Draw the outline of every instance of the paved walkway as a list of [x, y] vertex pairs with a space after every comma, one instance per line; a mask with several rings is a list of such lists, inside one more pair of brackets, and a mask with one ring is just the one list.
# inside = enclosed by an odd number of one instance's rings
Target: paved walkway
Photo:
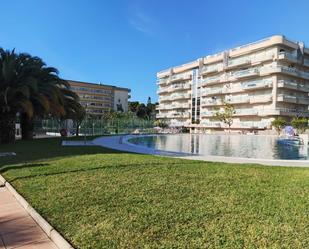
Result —
[[58, 249], [54, 243], [53, 243], [25, 210], [17, 201], [13, 195], [4, 187], [0, 187], [0, 249], [11, 249], [15, 248], [20, 249]]

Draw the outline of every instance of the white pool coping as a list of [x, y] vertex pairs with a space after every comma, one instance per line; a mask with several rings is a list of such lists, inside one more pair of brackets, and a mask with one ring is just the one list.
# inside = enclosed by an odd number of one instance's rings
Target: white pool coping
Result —
[[195, 155], [188, 153], [184, 153], [158, 150], [150, 148], [140, 145], [135, 145], [127, 141], [130, 139], [139, 136], [154, 136], [152, 135], [122, 135], [118, 136], [109, 136], [97, 138], [93, 140], [93, 144], [120, 151], [122, 151], [143, 154], [148, 154], [160, 156], [167, 156], [185, 159], [206, 161], [219, 162], [230, 163], [245, 164], [260, 164], [270, 166], [276, 166], [299, 167], [309, 167], [309, 160], [290, 160], [268, 159], [245, 158], [237, 157], [214, 156], [210, 155]]

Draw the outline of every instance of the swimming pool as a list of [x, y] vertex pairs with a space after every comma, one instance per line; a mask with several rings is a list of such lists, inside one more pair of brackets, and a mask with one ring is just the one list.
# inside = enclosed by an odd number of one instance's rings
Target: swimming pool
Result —
[[277, 142], [278, 136], [272, 136], [251, 135], [227, 134], [217, 135], [207, 134], [176, 134], [170, 135], [158, 135], [140, 136], [129, 138], [127, 142], [140, 147], [149, 148], [154, 150], [178, 152], [183, 153], [188, 153], [197, 155], [210, 156], [238, 157], [243, 158], [272, 159], [301, 160], [309, 160], [309, 155], [308, 145], [303, 145], [299, 146], [278, 144]]

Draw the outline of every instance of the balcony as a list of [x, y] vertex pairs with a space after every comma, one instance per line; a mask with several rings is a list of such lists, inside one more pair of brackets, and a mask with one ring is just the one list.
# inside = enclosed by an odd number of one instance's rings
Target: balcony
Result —
[[278, 83], [278, 88], [284, 88], [291, 89], [304, 92], [309, 92], [309, 84], [307, 85], [298, 83], [293, 81], [287, 80], [279, 80]]
[[190, 98], [190, 94], [172, 94], [171, 97], [172, 100], [181, 99], [186, 99]]
[[201, 116], [206, 117], [213, 117], [215, 115], [215, 111], [203, 111], [202, 113], [201, 111]]
[[202, 119], [201, 124], [202, 125], [205, 127], [214, 128], [221, 128], [221, 123], [219, 122], [215, 122], [203, 121]]
[[172, 100], [170, 96], [163, 96], [165, 97], [161, 96], [159, 98], [159, 102], [170, 101]]
[[309, 96], [307, 97], [298, 96], [286, 95], [280, 94], [282, 95], [278, 95], [277, 100], [279, 102], [285, 102], [298, 104], [309, 105]]
[[267, 88], [272, 87], [272, 80], [258, 80], [256, 81], [246, 82], [242, 84], [243, 89], [248, 90], [253, 90]]
[[225, 103], [220, 99], [207, 99], [202, 101], [202, 106], [215, 106], [222, 105]]
[[249, 68], [251, 69], [241, 70], [233, 73], [233, 76], [239, 79], [244, 78], [256, 76], [260, 75], [259, 74], [259, 70], [256, 68]]
[[280, 116], [278, 115], [286, 116], [290, 116], [294, 117], [296, 116], [309, 117], [309, 111], [307, 110], [296, 109], [282, 108], [278, 108], [274, 109], [270, 109], [260, 110], [259, 112], [259, 116]]
[[244, 96], [242, 97], [238, 97], [226, 98], [225, 101], [226, 103], [233, 104], [240, 104], [249, 103], [250, 101], [249, 97], [248, 96]]
[[189, 103], [175, 103], [177, 104], [172, 104], [171, 107], [173, 109], [189, 109], [190, 107]]
[[261, 72], [262, 75], [265, 75], [273, 73], [282, 73], [298, 77], [302, 78], [309, 79], [309, 72], [306, 72], [298, 70], [297, 68], [284, 66], [278, 65], [274, 66], [270, 66], [262, 68], [260, 72]]
[[167, 78], [162, 78], [157, 80], [157, 83], [158, 85], [167, 84], [169, 80], [168, 76]]
[[216, 64], [218, 65], [205, 66], [201, 69], [200, 74], [204, 75], [205, 74], [215, 73], [218, 72], [223, 69], [223, 65]]
[[158, 88], [160, 89], [156, 92], [159, 94], [166, 93], [168, 93], [169, 89], [170, 88], [164, 87], [166, 88]]
[[236, 110], [234, 116], [253, 116], [258, 115], [258, 110], [252, 109], [253, 108], [249, 109], [240, 109]]
[[172, 86], [167, 90], [170, 92], [178, 91], [183, 90], [188, 90], [192, 87], [191, 86], [190, 84], [182, 84], [180, 85], [176, 85]]
[[190, 113], [186, 112], [173, 112], [171, 113], [170, 113], [169, 117], [172, 118], [190, 118]]
[[249, 57], [244, 57], [242, 58], [238, 58], [229, 60], [228, 62], [228, 66], [229, 70], [230, 68], [234, 68], [240, 66], [248, 65], [252, 62], [251, 61]]
[[279, 60], [285, 60], [296, 63], [300, 61], [298, 60], [297, 55], [295, 55], [289, 52], [279, 52], [278, 57]]
[[254, 96], [250, 97], [250, 104], [263, 103], [271, 102], [272, 100], [272, 96], [270, 95], [263, 95], [261, 96]]
[[221, 76], [214, 76], [210, 77], [207, 77], [201, 80], [201, 82], [202, 86], [207, 85], [213, 84], [216, 83], [220, 83]]
[[170, 82], [174, 82], [181, 81], [190, 80], [191, 78], [191, 74], [186, 73], [184, 74], [176, 74], [171, 76], [170, 81]]

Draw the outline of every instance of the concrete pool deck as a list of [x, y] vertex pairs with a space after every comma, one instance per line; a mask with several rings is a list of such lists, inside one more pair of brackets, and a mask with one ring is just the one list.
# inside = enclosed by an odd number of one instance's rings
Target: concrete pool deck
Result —
[[210, 155], [196, 155], [185, 153], [158, 150], [150, 148], [143, 146], [133, 144], [128, 142], [129, 139], [139, 136], [148, 136], [146, 135], [122, 135], [118, 136], [111, 136], [101, 137], [93, 140], [93, 143], [96, 145], [105, 147], [116, 150], [135, 153], [144, 154], [148, 154], [162, 156], [167, 156], [185, 159], [207, 161], [229, 163], [248, 164], [258, 164], [270, 166], [275, 166], [298, 167], [309, 167], [309, 160], [290, 160], [268, 159], [245, 158], [235, 157], [214, 156]]

